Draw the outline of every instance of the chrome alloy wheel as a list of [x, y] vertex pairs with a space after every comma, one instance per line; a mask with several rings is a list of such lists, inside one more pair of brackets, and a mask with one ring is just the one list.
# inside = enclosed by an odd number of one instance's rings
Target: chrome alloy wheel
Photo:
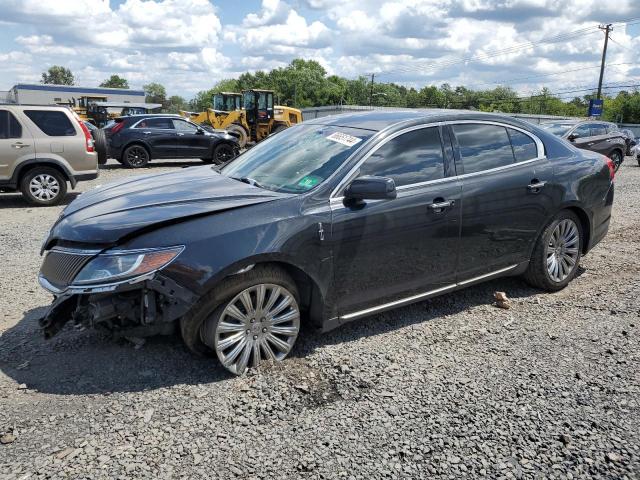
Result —
[[135, 167], [143, 166], [148, 160], [148, 154], [146, 150], [142, 147], [138, 146], [133, 147], [128, 149], [126, 153], [128, 163]]
[[552, 281], [559, 283], [566, 279], [570, 274], [575, 266], [579, 256], [579, 230], [575, 222], [570, 219], [563, 219], [557, 224], [552, 233], [546, 250], [547, 270]]
[[47, 174], [38, 174], [31, 179], [29, 186], [30, 193], [39, 200], [44, 201], [48, 201], [56, 197], [60, 191], [60, 185], [57, 179], [51, 175]]
[[204, 323], [201, 329], [201, 338], [204, 343], [215, 350], [218, 358], [225, 368], [237, 375], [243, 374], [248, 365], [256, 366], [264, 359], [279, 361], [285, 358], [295, 343], [300, 327], [300, 311], [293, 294], [283, 287], [275, 284], [258, 284], [242, 291], [226, 304], [219, 316], [212, 315]]

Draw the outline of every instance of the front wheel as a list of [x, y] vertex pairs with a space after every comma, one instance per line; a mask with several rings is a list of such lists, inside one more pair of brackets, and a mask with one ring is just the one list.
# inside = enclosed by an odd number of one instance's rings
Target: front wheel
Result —
[[294, 345], [300, 330], [300, 313], [298, 292], [295, 284], [287, 273], [278, 268], [267, 266], [257, 266], [248, 272], [230, 277], [209, 296], [201, 300], [194, 310], [181, 319], [181, 328], [183, 339], [189, 348], [199, 353], [214, 352], [221, 363], [227, 370], [237, 375], [244, 373], [249, 366], [256, 367], [264, 360], [281, 361], [289, 354]]
[[225, 164], [235, 158], [236, 152], [234, 148], [230, 145], [226, 143], [222, 143], [217, 145], [213, 148], [213, 152], [212, 157], [214, 163], [220, 165]]
[[527, 270], [524, 277], [531, 285], [551, 292], [563, 289], [575, 277], [581, 256], [583, 244], [583, 234], [580, 221], [574, 213], [568, 210], [561, 212], [547, 225], [537, 241]]
[[22, 179], [20, 185], [23, 196], [30, 203], [35, 205], [46, 206], [55, 205], [61, 202], [65, 196], [67, 191], [67, 181], [63, 174], [51, 167], [35, 167], [28, 172]]

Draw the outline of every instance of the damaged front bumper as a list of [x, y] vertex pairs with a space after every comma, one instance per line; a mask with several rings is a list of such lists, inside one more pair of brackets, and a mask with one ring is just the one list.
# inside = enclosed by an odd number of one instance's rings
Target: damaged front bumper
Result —
[[51, 338], [61, 330], [67, 322], [72, 321], [74, 325], [107, 330], [119, 336], [144, 336], [173, 333], [175, 326], [175, 321], [184, 315], [197, 301], [197, 296], [171, 279], [155, 271], [155, 273], [137, 278], [112, 284], [79, 286], [72, 285], [62, 290], [55, 287], [40, 274], [39, 278], [40, 284], [56, 296], [49, 309], [39, 322], [46, 339]]

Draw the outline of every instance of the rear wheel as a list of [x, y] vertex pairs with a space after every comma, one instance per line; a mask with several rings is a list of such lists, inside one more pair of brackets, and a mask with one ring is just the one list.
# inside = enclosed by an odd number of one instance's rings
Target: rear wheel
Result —
[[580, 261], [583, 244], [583, 234], [580, 221], [573, 212], [567, 210], [559, 213], [545, 228], [535, 245], [528, 269], [525, 273], [525, 279], [533, 286], [549, 291], [557, 291], [563, 289], [575, 276]]
[[624, 158], [621, 151], [617, 150], [614, 150], [610, 155], [609, 157], [612, 161], [614, 163], [615, 171], [617, 172], [623, 162]]
[[150, 160], [150, 155], [148, 151], [141, 145], [132, 145], [125, 149], [122, 155], [122, 162], [126, 167], [131, 168], [141, 168], [146, 166]]
[[65, 196], [67, 191], [67, 180], [64, 175], [54, 168], [44, 167], [36, 167], [27, 172], [21, 181], [21, 191], [25, 199], [31, 204], [44, 206], [55, 205], [61, 202]]
[[198, 353], [214, 353], [225, 368], [236, 375], [240, 375], [249, 367], [259, 365], [261, 361], [266, 359], [281, 361], [289, 354], [298, 336], [300, 328], [300, 315], [298, 291], [295, 284], [285, 272], [276, 267], [258, 266], [246, 273], [230, 277], [211, 294], [200, 301], [191, 312], [181, 319], [181, 330], [184, 341], [190, 349]]

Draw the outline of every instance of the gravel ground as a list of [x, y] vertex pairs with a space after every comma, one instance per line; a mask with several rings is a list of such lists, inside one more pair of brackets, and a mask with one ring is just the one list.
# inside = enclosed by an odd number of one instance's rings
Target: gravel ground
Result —
[[[640, 478], [640, 370], [639, 366], [640, 260], [640, 168], [629, 159], [617, 175], [614, 217], [608, 237], [581, 262], [581, 274], [568, 288], [557, 294], [541, 294], [518, 279], [502, 279], [360, 321], [328, 334], [305, 331], [290, 359], [238, 378], [229, 376], [215, 361], [191, 356], [176, 337], [159, 337], [139, 345], [69, 328], [47, 343], [39, 334], [37, 319], [51, 299], [36, 283], [40, 243], [62, 207], [29, 208], [15, 195], [0, 196], [0, 442], [0, 478], [347, 478]], [[133, 173], [110, 164], [98, 181], [80, 184], [81, 190]], [[513, 302], [510, 311], [492, 307], [492, 293], [504, 290]], [[152, 172], [176, 167], [180, 164], [163, 163], [151, 168]]]

